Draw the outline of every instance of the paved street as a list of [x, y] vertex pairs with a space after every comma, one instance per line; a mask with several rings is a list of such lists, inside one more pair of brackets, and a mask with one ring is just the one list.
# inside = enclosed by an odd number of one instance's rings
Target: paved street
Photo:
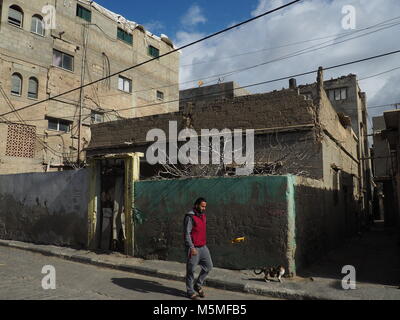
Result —
[[[14, 299], [57, 300], [81, 299], [90, 300], [104, 300], [113, 299], [124, 300], [128, 299], [139, 300], [186, 300], [183, 282], [162, 279], [88, 265], [78, 263], [21, 250], [0, 246], [0, 300]], [[245, 294], [211, 288], [207, 288], [207, 300], [219, 299], [224, 300], [270, 300], [270, 298], [255, 295]], [[43, 290], [41, 283], [46, 274], [41, 273], [43, 265], [53, 265], [56, 270], [56, 289]]]

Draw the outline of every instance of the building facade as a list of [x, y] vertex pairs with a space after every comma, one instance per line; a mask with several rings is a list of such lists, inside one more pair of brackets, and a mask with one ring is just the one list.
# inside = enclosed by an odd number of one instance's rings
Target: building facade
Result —
[[[368, 143], [368, 125], [367, 100], [366, 93], [361, 90], [358, 83], [357, 76], [353, 74], [324, 81], [324, 88], [333, 107], [343, 123], [349, 123], [356, 135], [358, 140], [358, 154], [357, 158], [359, 162], [359, 171], [361, 195], [361, 201], [364, 214], [368, 217], [372, 217], [372, 206], [374, 185], [372, 173], [372, 165], [370, 151]], [[298, 87], [301, 93], [308, 99], [314, 100], [316, 96], [316, 83], [311, 84], [299, 85]], [[294, 80], [293, 85], [297, 86]]]
[[[178, 111], [178, 102], [167, 103], [167, 101], [177, 101], [179, 94], [179, 53], [177, 52], [132, 69], [131, 67], [174, 50], [172, 42], [164, 35], [156, 36], [140, 25], [111, 12], [92, 1], [80, 0], [14, 0], [0, 0], [0, 7], [0, 148], [0, 174], [10, 173], [56, 171], [81, 166], [85, 159], [84, 149], [91, 139], [90, 125], [94, 123]], [[103, 78], [105, 79], [94, 84], [58, 97], [62, 93]], [[14, 112], [19, 109], [36, 103], [39, 104]], [[42, 103], [38, 103], [51, 97], [55, 98]]]

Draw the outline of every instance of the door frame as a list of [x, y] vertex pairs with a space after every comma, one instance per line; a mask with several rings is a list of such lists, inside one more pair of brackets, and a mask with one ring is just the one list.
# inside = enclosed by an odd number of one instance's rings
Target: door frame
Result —
[[101, 177], [100, 166], [100, 161], [107, 159], [119, 159], [124, 161], [125, 170], [124, 187], [124, 204], [125, 208], [124, 212], [125, 216], [125, 233], [126, 237], [125, 244], [125, 255], [134, 256], [134, 218], [133, 214], [134, 210], [134, 182], [140, 180], [140, 158], [145, 156], [143, 153], [122, 153], [120, 154], [109, 154], [88, 159], [90, 171], [89, 176], [90, 181], [89, 186], [88, 220], [88, 237], [87, 244], [88, 248], [95, 249], [96, 247], [97, 226], [98, 200], [100, 196], [98, 193], [99, 177]]

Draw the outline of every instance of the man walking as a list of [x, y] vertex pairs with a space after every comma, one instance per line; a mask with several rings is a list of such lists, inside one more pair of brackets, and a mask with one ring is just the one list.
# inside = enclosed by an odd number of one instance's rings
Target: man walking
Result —
[[[206, 245], [206, 216], [205, 212], [207, 204], [205, 198], [199, 198], [194, 202], [194, 207], [190, 212], [185, 215], [184, 222], [184, 230], [185, 252], [187, 257], [186, 270], [186, 286], [188, 297], [193, 300], [205, 297], [205, 294], [202, 288], [202, 286], [208, 274], [211, 270], [213, 266], [210, 253]], [[201, 271], [197, 280], [194, 284], [194, 272], [197, 265], [200, 265]]]

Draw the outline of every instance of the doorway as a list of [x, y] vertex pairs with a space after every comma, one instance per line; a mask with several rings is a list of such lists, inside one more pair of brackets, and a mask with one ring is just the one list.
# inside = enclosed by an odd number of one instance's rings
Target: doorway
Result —
[[124, 197], [125, 193], [125, 163], [123, 159], [102, 159], [100, 162], [100, 195], [99, 226], [100, 232], [98, 240], [98, 248], [107, 251], [114, 251], [124, 253], [125, 251], [126, 234], [125, 219], [125, 201]]

